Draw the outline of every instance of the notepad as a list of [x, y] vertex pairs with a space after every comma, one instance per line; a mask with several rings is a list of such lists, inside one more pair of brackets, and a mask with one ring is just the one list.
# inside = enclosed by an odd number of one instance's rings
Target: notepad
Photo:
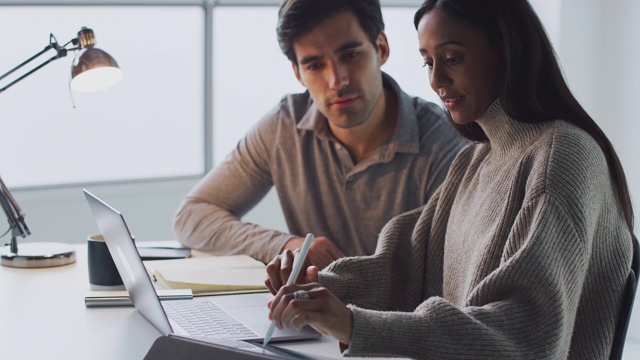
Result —
[[264, 283], [266, 276], [266, 265], [246, 255], [200, 257], [172, 260], [144, 261], [145, 266], [154, 279], [163, 287], [167, 289], [191, 289], [194, 295], [225, 293], [254, 292], [269, 291]]

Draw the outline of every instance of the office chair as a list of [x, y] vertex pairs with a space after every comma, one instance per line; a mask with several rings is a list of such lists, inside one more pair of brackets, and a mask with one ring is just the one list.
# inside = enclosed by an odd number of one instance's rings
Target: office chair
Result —
[[638, 279], [640, 262], [640, 256], [639, 251], [640, 246], [636, 237], [632, 233], [633, 251], [632, 260], [630, 272], [626, 283], [625, 288], [622, 307], [616, 327], [613, 343], [610, 355], [610, 360], [618, 360], [622, 358], [622, 355], [633, 306], [638, 283]]

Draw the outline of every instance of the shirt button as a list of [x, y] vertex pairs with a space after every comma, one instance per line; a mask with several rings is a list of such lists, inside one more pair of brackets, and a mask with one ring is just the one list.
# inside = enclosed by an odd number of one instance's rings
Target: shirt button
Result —
[[337, 144], [336, 147], [337, 150], [341, 150], [342, 148], [343, 147], [339, 144]]

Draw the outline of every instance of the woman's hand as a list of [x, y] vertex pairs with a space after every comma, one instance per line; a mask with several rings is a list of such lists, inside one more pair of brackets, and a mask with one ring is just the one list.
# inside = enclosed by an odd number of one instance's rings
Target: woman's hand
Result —
[[[314, 238], [314, 239], [309, 249], [308, 257], [311, 264], [317, 267], [321, 270], [337, 259], [345, 257], [345, 254], [329, 239], [323, 236]], [[292, 251], [300, 248], [304, 241], [305, 237], [294, 237], [285, 244], [283, 252], [288, 249]]]
[[[287, 249], [281, 254], [277, 256], [267, 265], [266, 269], [268, 277], [265, 283], [272, 294], [276, 294], [281, 287], [286, 284], [289, 277], [292, 271], [295, 256], [299, 253], [299, 249], [294, 252]], [[306, 283], [318, 282], [318, 268], [314, 266], [307, 267], [308, 262], [302, 265], [303, 266], [298, 277], [295, 282], [299, 284]]]
[[[306, 325], [309, 325], [321, 333], [330, 335], [346, 345], [350, 344], [352, 329], [352, 311], [331, 292], [317, 283], [310, 283], [301, 285], [288, 285], [281, 287], [274, 299], [268, 305], [271, 311], [269, 316], [280, 330], [291, 326], [299, 330]], [[301, 292], [296, 299], [295, 293], [299, 291], [306, 292], [308, 299], [300, 298]]]

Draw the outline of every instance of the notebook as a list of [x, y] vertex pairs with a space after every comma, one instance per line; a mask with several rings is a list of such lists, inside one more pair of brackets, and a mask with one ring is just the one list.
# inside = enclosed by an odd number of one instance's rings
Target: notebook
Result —
[[[268, 309], [266, 305], [265, 294], [251, 294], [239, 295], [223, 307], [209, 298], [202, 298], [190, 300], [180, 300], [160, 301], [141, 259], [132, 236], [121, 213], [86, 190], [83, 191], [103, 237], [135, 308], [165, 336], [173, 334], [201, 339], [208, 338], [229, 341], [243, 340], [253, 342], [262, 342], [271, 322], [268, 318]], [[294, 329], [276, 330], [271, 341], [279, 341], [318, 338], [322, 335], [308, 326], [299, 331]]]
[[193, 257], [184, 259], [143, 261], [148, 272], [156, 283], [167, 289], [190, 289], [195, 296], [214, 295], [221, 293], [269, 292], [265, 284], [266, 265], [259, 261], [247, 255], [229, 255], [227, 256], [213, 256]]

